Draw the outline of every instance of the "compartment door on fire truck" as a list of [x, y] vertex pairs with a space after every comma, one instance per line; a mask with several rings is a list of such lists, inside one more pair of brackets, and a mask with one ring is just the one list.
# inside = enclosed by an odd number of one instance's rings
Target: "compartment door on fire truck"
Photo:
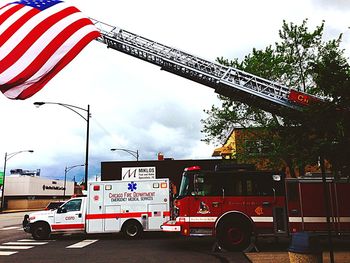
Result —
[[77, 199], [72, 199], [67, 202], [56, 211], [54, 217], [54, 223], [52, 226], [52, 230], [63, 231], [80, 230], [84, 230], [84, 223], [82, 199], [80, 198], [75, 198]]
[[221, 214], [222, 210], [223, 200], [223, 190], [222, 186], [220, 182], [216, 177], [209, 174], [204, 174], [202, 173], [194, 175], [194, 191], [190, 194], [195, 197], [190, 199], [191, 203], [189, 207], [189, 217], [190, 231], [191, 235], [198, 235], [211, 233], [213, 225], [217, 217]]
[[[261, 234], [285, 234], [287, 230], [287, 224], [285, 206], [285, 198], [283, 194], [284, 190], [283, 178], [280, 175], [274, 175], [270, 173], [256, 172], [245, 176], [246, 192], [246, 213], [251, 216]], [[276, 176], [280, 179], [275, 180]]]

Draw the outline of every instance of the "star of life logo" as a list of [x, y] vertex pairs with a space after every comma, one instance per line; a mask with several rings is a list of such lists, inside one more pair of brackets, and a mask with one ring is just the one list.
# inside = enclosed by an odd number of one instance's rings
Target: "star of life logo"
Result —
[[128, 184], [128, 190], [130, 190], [132, 192], [136, 190], [137, 190], [137, 183], [131, 182], [129, 183]]

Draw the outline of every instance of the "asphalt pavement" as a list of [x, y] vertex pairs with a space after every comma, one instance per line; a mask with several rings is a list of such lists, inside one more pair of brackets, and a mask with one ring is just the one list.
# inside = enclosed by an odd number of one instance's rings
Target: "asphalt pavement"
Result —
[[[208, 250], [208, 254], [215, 258], [220, 262], [227, 263], [225, 262], [246, 263], [252, 262], [265, 263], [272, 263], [277, 262], [279, 263], [290, 262], [289, 255], [288, 256], [289, 239], [279, 240], [277, 243], [275, 239], [261, 239], [257, 245], [257, 251], [252, 251], [244, 253], [223, 251]], [[334, 239], [334, 257], [336, 263], [350, 263], [350, 239]], [[21, 225], [24, 215], [32, 211], [5, 211], [0, 214], [0, 229], [16, 225]], [[323, 259], [323, 263], [330, 262], [330, 252], [329, 254], [327, 239], [322, 240]], [[185, 241], [184, 246], [191, 246], [191, 241]], [[197, 242], [194, 239], [193, 242]]]

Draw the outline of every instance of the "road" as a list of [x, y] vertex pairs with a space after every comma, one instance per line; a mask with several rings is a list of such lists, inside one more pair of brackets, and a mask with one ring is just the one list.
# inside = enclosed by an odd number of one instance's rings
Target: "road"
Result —
[[105, 234], [93, 235], [79, 234], [59, 236], [55, 236], [48, 240], [38, 242], [32, 239], [31, 235], [24, 232], [21, 228], [21, 223], [25, 213], [13, 213], [9, 214], [0, 214], [0, 263], [7, 263], [24, 262], [29, 263], [33, 262], [54, 263], [58, 262], [73, 263], [82, 262], [86, 263], [109, 262], [197, 262], [219, 262], [223, 263], [230, 262], [245, 263], [250, 262], [243, 253], [223, 252], [213, 252], [212, 248], [215, 240], [212, 238], [187, 238], [176, 236], [172, 234], [159, 232], [155, 233], [144, 233], [143, 239], [133, 240], [125, 240], [121, 234]]
[[[94, 235], [78, 234], [53, 237], [49, 240], [39, 242], [32, 239], [31, 235], [26, 233], [22, 230], [21, 223], [25, 213], [5, 213], [0, 215], [0, 263], [7, 263], [45, 263], [73, 263], [82, 262], [86, 263], [113, 262], [146, 262], [199, 262], [242, 263], [257, 262], [262, 263], [289, 262], [288, 254], [289, 240], [285, 239], [276, 243], [274, 239], [259, 240], [258, 247], [259, 252], [239, 253], [220, 251], [213, 251], [214, 238], [191, 238], [179, 237], [172, 234], [159, 232], [155, 233], [144, 233], [143, 239], [133, 240], [126, 240], [119, 234], [106, 234]], [[335, 240], [334, 245], [336, 263], [350, 262], [350, 239], [345, 240]], [[327, 242], [322, 241], [324, 263], [329, 262], [329, 253], [327, 253]]]

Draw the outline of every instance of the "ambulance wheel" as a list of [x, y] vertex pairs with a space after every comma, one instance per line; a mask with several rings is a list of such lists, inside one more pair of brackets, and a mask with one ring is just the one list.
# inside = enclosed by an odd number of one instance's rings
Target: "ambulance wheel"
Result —
[[41, 240], [48, 239], [50, 235], [50, 227], [45, 223], [37, 223], [33, 225], [32, 232], [32, 237], [36, 240]]
[[127, 239], [135, 239], [140, 237], [142, 233], [143, 230], [141, 225], [138, 221], [134, 220], [133, 220], [126, 222], [124, 226], [123, 227], [122, 231], [124, 235]]
[[251, 222], [250, 224], [247, 220], [238, 219], [234, 218], [227, 218], [218, 224], [217, 231], [216, 229], [217, 238], [219, 245], [223, 248], [230, 251], [242, 251], [248, 248], [251, 242], [252, 230]]

